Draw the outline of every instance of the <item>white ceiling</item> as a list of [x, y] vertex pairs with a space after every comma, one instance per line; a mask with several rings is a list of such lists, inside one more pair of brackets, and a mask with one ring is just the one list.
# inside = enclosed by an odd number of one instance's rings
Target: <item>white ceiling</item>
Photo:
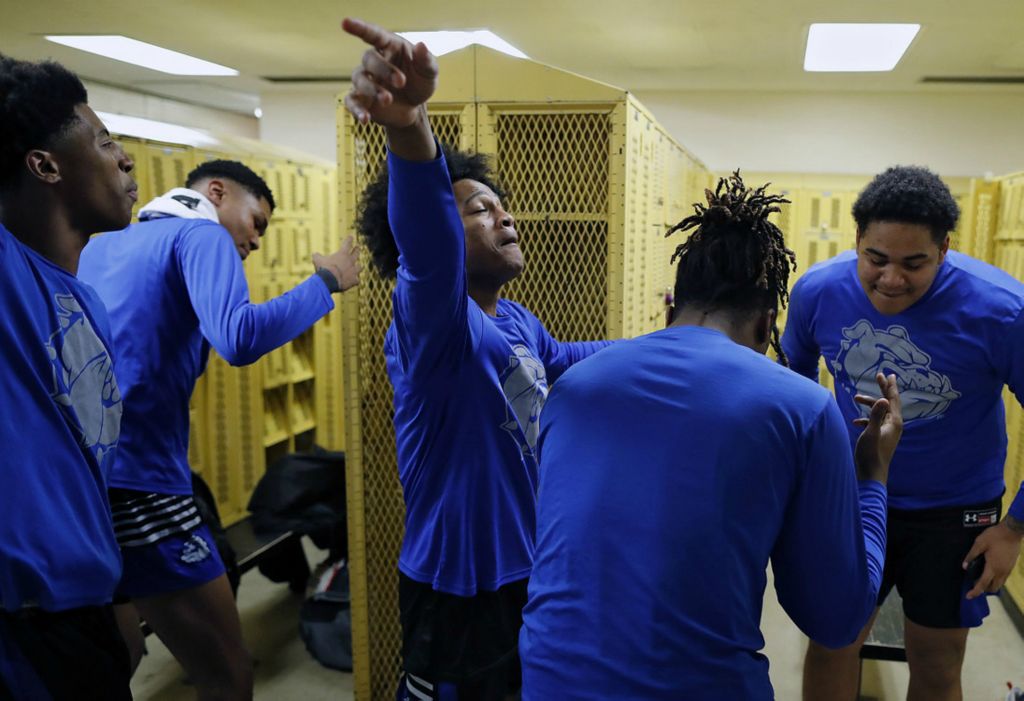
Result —
[[[489, 28], [534, 59], [634, 91], [726, 90], [731, 91], [993, 91], [1024, 94], [1024, 83], [1004, 85], [922, 84], [924, 76], [1024, 77], [1024, 0], [719, 0], [715, 2], [688, 0], [567, 0], [500, 2], [377, 0], [270, 2], [263, 0], [223, 3], [195, 0], [116, 2], [109, 0], [1, 0], [0, 51], [24, 59], [54, 58], [91, 80], [250, 114], [261, 92], [282, 88], [265, 77], [330, 79], [347, 76], [361, 52], [359, 44], [338, 29], [343, 15], [357, 16], [399, 30]], [[924, 26], [895, 72], [879, 74], [812, 74], [802, 71], [803, 50], [810, 23], [827, 22], [918, 22]], [[242, 72], [238, 77], [188, 78], [170, 76], [77, 51], [45, 41], [44, 34], [122, 34], [232, 67]], [[340, 90], [342, 83], [322, 84], [325, 89]]]

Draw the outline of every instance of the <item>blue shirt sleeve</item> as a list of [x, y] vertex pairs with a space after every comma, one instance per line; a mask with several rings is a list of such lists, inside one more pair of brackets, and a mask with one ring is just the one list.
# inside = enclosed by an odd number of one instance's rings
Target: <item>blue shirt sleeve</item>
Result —
[[615, 342], [612, 341], [559, 342], [553, 338], [539, 320], [536, 320], [534, 331], [538, 346], [541, 361], [545, 367], [548, 384], [552, 384], [567, 370], [574, 364]]
[[245, 365], [254, 362], [268, 352], [292, 340], [333, 309], [334, 303], [325, 283], [315, 274], [285, 294], [261, 304], [251, 303], [241, 260], [228, 232], [215, 223], [202, 223], [184, 230], [178, 238], [176, 252], [179, 267], [203, 335], [223, 358], [232, 365]]
[[799, 628], [812, 639], [828, 647], [842, 647], [854, 641], [874, 610], [884, 567], [886, 516], [886, 490], [880, 483], [872, 481], [857, 482], [846, 428], [835, 402], [829, 398], [807, 437], [806, 462], [801, 468], [771, 560], [778, 600]]
[[388, 153], [389, 184], [388, 201], [389, 222], [399, 251], [399, 265], [393, 303], [397, 348], [396, 359], [412, 378], [430, 379], [452, 372], [471, 347], [468, 319], [468, 289], [465, 270], [465, 235], [445, 162], [439, 150], [439, 157], [430, 162], [410, 162]]
[[818, 364], [820, 349], [813, 337], [811, 327], [811, 300], [806, 289], [805, 278], [801, 278], [796, 284], [791, 292], [785, 329], [781, 341], [782, 348], [788, 358], [790, 368], [816, 382], [818, 381]]

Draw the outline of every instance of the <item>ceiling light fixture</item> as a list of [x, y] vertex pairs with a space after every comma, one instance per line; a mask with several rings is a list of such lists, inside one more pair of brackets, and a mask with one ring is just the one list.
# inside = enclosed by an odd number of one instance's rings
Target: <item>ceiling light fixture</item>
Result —
[[872, 72], [891, 71], [899, 62], [920, 29], [921, 24], [885, 24], [851, 23], [846, 24], [816, 23], [811, 25], [808, 35], [803, 70], [810, 72]]
[[236, 70], [168, 49], [120, 35], [47, 35], [46, 39], [52, 42], [127, 63], [174, 75], [213, 76], [234, 76], [239, 74]]
[[402, 32], [398, 34], [413, 43], [423, 42], [434, 55], [438, 56], [449, 53], [473, 44], [483, 45], [517, 58], [528, 58], [524, 53], [489, 30], [445, 30], [425, 32]]
[[175, 144], [189, 145], [199, 147], [215, 145], [217, 141], [210, 135], [203, 131], [169, 123], [137, 117], [97, 111], [96, 114], [104, 124], [110, 133], [122, 136], [127, 136]]

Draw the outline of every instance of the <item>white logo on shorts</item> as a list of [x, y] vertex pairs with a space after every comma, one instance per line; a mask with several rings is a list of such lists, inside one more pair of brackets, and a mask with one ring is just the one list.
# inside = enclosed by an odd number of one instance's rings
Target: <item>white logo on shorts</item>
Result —
[[182, 562], [192, 564], [200, 562], [208, 558], [211, 552], [210, 548], [204, 539], [197, 534], [192, 534], [189, 540], [186, 541], [182, 549], [180, 558]]

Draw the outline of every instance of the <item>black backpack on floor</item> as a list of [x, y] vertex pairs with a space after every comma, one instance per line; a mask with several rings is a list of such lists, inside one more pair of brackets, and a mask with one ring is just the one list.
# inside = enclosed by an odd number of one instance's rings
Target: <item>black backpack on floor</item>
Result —
[[310, 578], [310, 587], [300, 611], [300, 634], [310, 654], [325, 667], [345, 671], [352, 671], [351, 617], [347, 562], [342, 559], [334, 562], [329, 561], [319, 566]]

